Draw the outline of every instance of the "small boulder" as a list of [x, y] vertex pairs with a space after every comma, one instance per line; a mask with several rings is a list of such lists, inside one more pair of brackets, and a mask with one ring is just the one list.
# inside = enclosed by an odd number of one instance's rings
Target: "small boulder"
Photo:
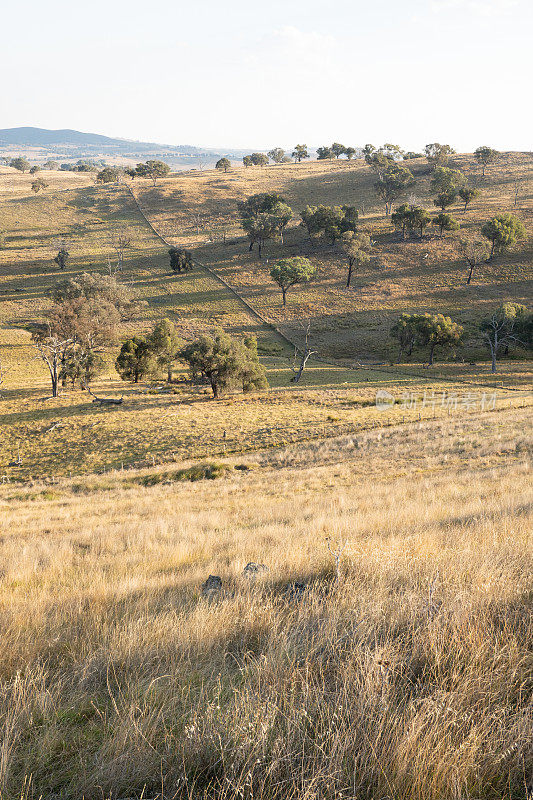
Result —
[[254, 579], [260, 574], [268, 571], [268, 567], [266, 565], [253, 562], [249, 562], [243, 569], [243, 574], [245, 577]]
[[222, 581], [220, 577], [214, 575], [210, 575], [207, 579], [202, 585], [202, 593], [204, 596], [211, 597], [215, 594], [218, 594], [222, 589]]

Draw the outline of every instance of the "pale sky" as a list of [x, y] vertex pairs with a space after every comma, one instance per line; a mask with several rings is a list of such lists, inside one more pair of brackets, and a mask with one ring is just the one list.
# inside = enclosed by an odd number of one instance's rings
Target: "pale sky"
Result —
[[139, 140], [210, 147], [291, 148], [297, 141], [312, 146], [338, 141], [353, 146], [394, 142], [414, 151], [433, 141], [448, 143], [460, 151], [470, 151], [483, 143], [501, 150], [533, 150], [531, 93], [533, 0], [282, 0], [187, 0], [92, 0], [91, 4], [72, 0], [18, 0], [2, 10], [0, 127], [31, 126], [74, 129]]

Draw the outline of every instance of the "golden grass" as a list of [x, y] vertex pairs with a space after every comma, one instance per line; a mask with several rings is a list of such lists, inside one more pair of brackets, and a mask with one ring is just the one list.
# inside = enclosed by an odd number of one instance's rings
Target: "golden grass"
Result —
[[[466, 415], [366, 433], [245, 458], [248, 471], [233, 471], [217, 480], [141, 487], [131, 480], [150, 473], [119, 473], [46, 485], [0, 487], [0, 601], [2, 609], [0, 791], [6, 800], [29, 796], [67, 800], [141, 797], [194, 798], [393, 798], [397, 800], [512, 800], [525, 797], [532, 778], [532, 619], [531, 496], [527, 458], [528, 409]], [[223, 595], [208, 601], [201, 596], [200, 585], [210, 573], [223, 577]], [[265, 563], [270, 570], [254, 585], [241, 576], [249, 560]], [[284, 591], [288, 581], [308, 583], [303, 599], [294, 602]], [[336, 584], [330, 548], [343, 544], [340, 582]]]

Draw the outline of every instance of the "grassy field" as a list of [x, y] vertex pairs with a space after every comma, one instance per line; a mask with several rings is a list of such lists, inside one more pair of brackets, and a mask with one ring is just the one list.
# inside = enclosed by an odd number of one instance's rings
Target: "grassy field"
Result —
[[[138, 181], [133, 187], [147, 216], [167, 239], [191, 247], [196, 257], [212, 267], [269, 320], [295, 340], [301, 340], [300, 320], [313, 319], [313, 341], [327, 357], [355, 359], [389, 358], [392, 351], [388, 332], [399, 311], [443, 312], [468, 325], [503, 300], [530, 301], [533, 270], [532, 232], [533, 192], [530, 177], [533, 160], [531, 154], [507, 153], [481, 177], [481, 171], [471, 155], [454, 156], [453, 166], [462, 170], [472, 186], [482, 193], [465, 214], [459, 205], [449, 210], [461, 222], [460, 234], [470, 235], [497, 212], [512, 211], [525, 222], [529, 237], [513, 250], [480, 267], [471, 285], [466, 287], [467, 271], [458, 251], [457, 236], [438, 237], [430, 227], [423, 241], [402, 242], [388, 221], [373, 189], [374, 175], [362, 161], [315, 162], [244, 169], [238, 167], [223, 175], [215, 170], [167, 178], [156, 189]], [[309, 243], [305, 230], [298, 226], [300, 211], [307, 205], [356, 205], [362, 224], [375, 239], [374, 256], [368, 266], [354, 276], [351, 290], [345, 290], [346, 266], [336, 248]], [[249, 252], [236, 212], [236, 202], [256, 193], [267, 191], [280, 192], [296, 214], [285, 238], [285, 245], [268, 242], [262, 261]], [[288, 308], [282, 309], [280, 292], [269, 278], [269, 264], [274, 258], [305, 254], [319, 267], [318, 279], [303, 287], [295, 287], [289, 295]], [[407, 199], [433, 209], [425, 159], [408, 162], [417, 182]], [[479, 358], [485, 355], [473, 339], [466, 352]], [[518, 185], [518, 199], [515, 206], [515, 189]]]
[[[2, 650], [0, 657], [1, 793], [6, 800], [35, 797], [69, 800], [113, 798], [306, 798], [392, 798], [396, 800], [515, 799], [527, 797], [532, 778], [532, 614], [531, 505], [526, 428], [530, 409], [461, 415], [260, 453], [218, 468], [220, 479], [177, 483], [163, 467], [41, 484], [0, 487]], [[199, 589], [209, 574], [222, 576], [222, 591], [206, 599]], [[249, 560], [269, 567], [254, 583], [242, 575]], [[286, 588], [292, 580], [305, 584], [301, 596]], [[340, 549], [340, 573], [336, 581], [333, 554]]]

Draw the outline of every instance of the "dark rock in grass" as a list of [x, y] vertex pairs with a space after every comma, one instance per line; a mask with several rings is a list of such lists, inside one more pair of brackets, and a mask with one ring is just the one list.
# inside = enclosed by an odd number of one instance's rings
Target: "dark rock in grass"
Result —
[[303, 597], [307, 589], [306, 583], [297, 582], [293, 582], [288, 584], [286, 588], [285, 593], [287, 597], [290, 601], [300, 601]]
[[214, 575], [210, 575], [207, 579], [202, 586], [202, 594], [207, 597], [212, 597], [217, 594], [221, 592], [222, 588], [222, 581], [220, 577]]
[[260, 574], [264, 573], [268, 571], [268, 567], [266, 565], [253, 562], [249, 562], [243, 569], [243, 575], [248, 578], [254, 579]]

